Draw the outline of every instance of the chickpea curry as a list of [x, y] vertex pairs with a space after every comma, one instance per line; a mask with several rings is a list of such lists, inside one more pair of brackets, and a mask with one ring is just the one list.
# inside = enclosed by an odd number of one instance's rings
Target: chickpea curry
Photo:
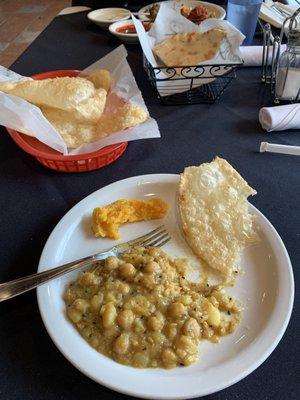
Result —
[[77, 280], [67, 287], [64, 296], [67, 308], [67, 315], [83, 337], [98, 351], [120, 363], [139, 368], [171, 368], [190, 365], [198, 360], [198, 346], [202, 338], [217, 343], [222, 336], [232, 333], [239, 323], [241, 314], [240, 306], [234, 299], [223, 292], [221, 285], [210, 285], [207, 281], [193, 282], [187, 279], [187, 260], [170, 258], [161, 249], [138, 247], [119, 257], [109, 257], [103, 262], [99, 262], [78, 276]]

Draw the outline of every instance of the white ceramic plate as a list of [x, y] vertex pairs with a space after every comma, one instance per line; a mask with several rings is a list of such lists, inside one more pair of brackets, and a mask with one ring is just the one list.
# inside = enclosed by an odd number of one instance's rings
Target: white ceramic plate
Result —
[[[215, 4], [207, 2], [196, 0], [183, 0], [181, 3], [190, 7], [195, 7], [200, 4], [206, 7], [208, 9], [207, 10], [215, 12], [216, 16], [216, 20], [217, 19], [223, 20], [224, 19], [226, 15], [226, 11], [221, 7]], [[146, 14], [147, 14], [150, 7], [156, 4], [160, 4], [162, 2], [156, 2], [149, 5], [143, 7], [139, 10], [138, 14], [138, 18], [142, 20], [146, 20], [148, 19]], [[170, 0], [169, 3], [173, 2], [174, 1]]]
[[[287, 326], [292, 308], [294, 293], [294, 286], [292, 270], [288, 254], [280, 237], [272, 225], [255, 207], [251, 206], [251, 211], [257, 218], [257, 224], [260, 230], [261, 241], [258, 245], [248, 248], [244, 253], [242, 264], [245, 273], [238, 278], [236, 287], [229, 291], [242, 302], [245, 308], [242, 322], [234, 334], [224, 337], [218, 346], [205, 341], [201, 345], [199, 362], [189, 367], [169, 370], [157, 369], [136, 369], [121, 365], [105, 357], [89, 346], [66, 318], [62, 295], [66, 284], [75, 278], [76, 273], [70, 274], [46, 284], [38, 289], [38, 301], [42, 317], [47, 330], [56, 345], [69, 361], [82, 372], [97, 382], [117, 391], [143, 398], [160, 399], [185, 399], [207, 395], [227, 387], [242, 379], [258, 367], [272, 352], [281, 338]], [[38, 270], [43, 271], [63, 263], [86, 256], [111, 247], [113, 243], [107, 239], [97, 239], [92, 236], [90, 228], [90, 215], [94, 207], [106, 204], [120, 198], [141, 198], [148, 199], [155, 195], [164, 199], [170, 204], [171, 208], [164, 222], [172, 237], [172, 241], [163, 247], [172, 256], [191, 256], [180, 232], [176, 198], [179, 175], [159, 174], [134, 177], [114, 183], [95, 192], [81, 201], [66, 214], [58, 224], [50, 236], [43, 251]], [[130, 224], [121, 228], [123, 241], [134, 238], [161, 224], [160, 220]]]

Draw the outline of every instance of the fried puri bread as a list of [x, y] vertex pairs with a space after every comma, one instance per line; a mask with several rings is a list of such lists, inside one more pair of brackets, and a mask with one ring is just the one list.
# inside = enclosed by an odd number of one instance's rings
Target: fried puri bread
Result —
[[154, 54], [167, 66], [182, 66], [197, 65], [202, 62], [212, 59], [216, 56], [220, 48], [222, 42], [226, 36], [226, 31], [219, 28], [214, 28], [203, 33], [197, 32], [192, 32], [176, 34], [160, 43], [153, 48]]
[[62, 137], [68, 147], [75, 148], [85, 143], [91, 143], [97, 140], [112, 134], [137, 125], [145, 121], [148, 117], [147, 112], [142, 108], [134, 104], [129, 102], [118, 108], [111, 114], [103, 114], [96, 122], [80, 121], [75, 117], [73, 113], [68, 112], [49, 107], [41, 107], [43, 114], [54, 127]]
[[130, 102], [127, 103], [122, 99], [111, 93], [110, 102], [106, 103], [107, 95], [112, 86], [112, 78], [110, 72], [104, 69], [97, 69], [83, 77], [63, 77], [51, 79], [39, 80], [25, 80], [17, 82], [12, 82], [0, 83], [0, 90], [7, 93], [20, 97], [35, 105], [39, 106], [43, 114], [58, 132], [69, 148], [75, 148], [86, 143], [91, 143], [109, 135], [137, 125], [145, 121], [148, 117], [147, 112], [142, 108]]
[[217, 157], [210, 163], [204, 163], [198, 167], [194, 166], [186, 168], [180, 177], [179, 194], [179, 205], [183, 229], [187, 243], [196, 255], [207, 262], [209, 266], [219, 271], [225, 276], [230, 277], [239, 266], [241, 253], [245, 246], [258, 241], [258, 236], [254, 229], [254, 218], [249, 212], [249, 204], [246, 197], [257, 194], [231, 165], [225, 160]]
[[59, 78], [39, 80], [27, 80], [14, 83], [4, 83], [0, 84], [0, 90], [6, 93], [17, 96], [37, 106], [52, 107], [65, 111], [75, 112], [78, 119], [85, 119], [91, 121], [97, 120], [102, 114], [104, 110], [106, 99], [106, 90], [102, 88], [96, 89], [93, 83], [85, 78], [75, 77], [59, 77]]
[[94, 85], [96, 89], [102, 88], [109, 92], [110, 89], [112, 85], [112, 80], [111, 75], [109, 71], [104, 69], [98, 69], [94, 71], [85, 76], [84, 77], [94, 84]]

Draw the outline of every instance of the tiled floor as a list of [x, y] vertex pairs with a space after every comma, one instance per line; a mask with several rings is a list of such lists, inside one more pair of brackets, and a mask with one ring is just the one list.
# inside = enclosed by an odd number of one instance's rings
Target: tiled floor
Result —
[[34, 40], [45, 28], [58, 13], [63, 9], [71, 5], [71, 0], [0, 0], [0, 65], [9, 67], [19, 56]]

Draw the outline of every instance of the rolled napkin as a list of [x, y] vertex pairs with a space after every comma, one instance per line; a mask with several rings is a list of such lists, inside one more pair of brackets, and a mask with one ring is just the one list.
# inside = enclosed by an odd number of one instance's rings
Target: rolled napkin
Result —
[[[240, 49], [240, 56], [244, 61], [244, 66], [247, 67], [261, 66], [262, 64], [263, 46], [241, 46]], [[272, 59], [272, 47], [270, 47], [268, 57], [268, 63], [270, 66]], [[286, 50], [286, 45], [281, 45], [280, 52], [281, 53]]]
[[264, 107], [260, 110], [259, 115], [259, 120], [263, 128], [269, 132], [274, 131], [280, 131], [290, 129], [300, 129], [300, 105], [299, 103], [293, 104], [271, 107]]

